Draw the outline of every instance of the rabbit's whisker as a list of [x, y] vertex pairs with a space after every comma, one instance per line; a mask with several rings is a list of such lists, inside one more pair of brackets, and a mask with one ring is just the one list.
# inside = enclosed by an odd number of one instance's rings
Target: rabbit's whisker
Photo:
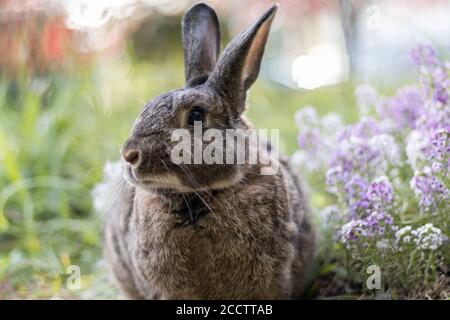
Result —
[[[190, 171], [185, 167], [181, 165], [180, 164], [180, 168], [191, 178], [193, 183], [198, 187], [200, 186], [200, 185]], [[205, 206], [210, 212], [210, 213], [214, 213], [214, 212], [206, 200], [201, 197], [199, 193], [194, 190], [191, 191], [202, 201], [202, 202]], [[170, 173], [174, 174], [173, 172], [167, 165], [163, 159], [161, 159], [162, 162], [165, 167]], [[191, 216], [192, 219], [191, 210], [192, 212], [192, 208], [189, 203], [188, 209]], [[183, 193], [182, 195], [184, 200], [187, 201]]]
[[[192, 183], [193, 183], [195, 187], [201, 187], [200, 183], [198, 182], [191, 172], [185, 165], [182, 164], [178, 166], [192, 179]], [[208, 209], [211, 213], [215, 213], [214, 212], [210, 206], [204, 198], [200, 196], [200, 194], [193, 189], [192, 188], [192, 192], [197, 195], [197, 196], [203, 203]], [[207, 190], [205, 190], [205, 193], [214, 198], [216, 198]]]

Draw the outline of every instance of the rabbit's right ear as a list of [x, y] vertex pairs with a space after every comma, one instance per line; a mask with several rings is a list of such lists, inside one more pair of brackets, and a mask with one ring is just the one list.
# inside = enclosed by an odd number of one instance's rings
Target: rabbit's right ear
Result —
[[[208, 81], [212, 83], [216, 89], [225, 96], [230, 98], [245, 97], [247, 91], [255, 81], [259, 72], [264, 51], [271, 25], [278, 8], [278, 4], [273, 4], [263, 15], [247, 28], [237, 35], [233, 39], [225, 48]], [[244, 109], [244, 104], [237, 104], [233, 103], [235, 114], [241, 114]]]
[[211, 73], [217, 61], [220, 47], [220, 29], [217, 16], [214, 10], [203, 2], [192, 7], [184, 16], [182, 24], [182, 32], [184, 51], [186, 87], [192, 87], [204, 83]]

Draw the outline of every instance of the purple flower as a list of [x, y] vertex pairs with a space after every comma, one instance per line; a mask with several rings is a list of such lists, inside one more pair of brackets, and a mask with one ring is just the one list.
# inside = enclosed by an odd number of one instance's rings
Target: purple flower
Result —
[[448, 73], [445, 66], [438, 59], [436, 50], [430, 45], [424, 44], [420, 44], [412, 49], [411, 56], [415, 64], [421, 68], [420, 81], [424, 90], [428, 97], [429, 97], [435, 101], [443, 104], [447, 104], [449, 99], [449, 82]]
[[446, 156], [450, 155], [450, 142], [449, 144], [450, 130], [443, 128], [433, 132], [430, 138], [431, 147], [430, 148], [430, 156], [434, 159], [440, 161], [444, 160]]
[[449, 95], [447, 89], [443, 87], [437, 87], [435, 90], [434, 95], [435, 96], [433, 96], [435, 100], [444, 104], [446, 104], [448, 101]]
[[366, 226], [366, 234], [371, 237], [381, 236], [385, 234], [386, 230], [386, 226], [390, 226], [393, 222], [393, 217], [388, 213], [384, 211], [373, 211], [365, 218]]
[[353, 126], [354, 130], [346, 130], [350, 136], [341, 141], [336, 144], [330, 163], [331, 167], [340, 167], [340, 178], [345, 184], [354, 176], [358, 176], [368, 181], [374, 176], [383, 175], [391, 165], [397, 165], [399, 162], [399, 150], [394, 138], [387, 134], [378, 134], [369, 138], [362, 138], [362, 131], [367, 133], [368, 121], [363, 124]]
[[367, 222], [363, 220], [359, 219], [355, 219], [350, 221], [342, 226], [339, 232], [339, 237], [342, 243], [349, 249], [354, 243], [362, 238], [366, 237], [369, 235], [367, 231]]
[[360, 138], [370, 138], [381, 133], [381, 132], [380, 128], [378, 124], [373, 118], [369, 117], [364, 117], [357, 123], [353, 126], [353, 135]]
[[353, 217], [359, 214], [363, 214], [369, 206], [369, 201], [367, 198], [367, 192], [368, 186], [367, 182], [363, 179], [355, 175], [345, 186], [345, 193], [346, 199], [350, 207], [351, 213]]
[[385, 212], [381, 211], [372, 211], [366, 218], [360, 219], [353, 219], [348, 222], [341, 227], [339, 231], [339, 237], [340, 241], [349, 249], [352, 245], [364, 245], [364, 238], [370, 238], [378, 236], [383, 236], [386, 231], [386, 226], [392, 225], [393, 221], [393, 217], [389, 214]]
[[450, 106], [443, 106], [437, 103], [432, 101], [428, 101], [425, 106], [425, 110], [418, 119], [416, 123], [416, 128], [423, 130], [433, 130], [443, 128], [450, 128]]
[[389, 181], [389, 179], [385, 176], [383, 176], [374, 180], [369, 186], [367, 194], [367, 197], [370, 201], [374, 209], [385, 209], [390, 208], [393, 202], [394, 197], [394, 193], [393, 188]]
[[434, 162], [432, 165], [431, 169], [434, 174], [438, 173], [442, 170], [443, 166], [442, 164], [438, 162]]
[[340, 130], [337, 134], [337, 141], [340, 143], [352, 137], [364, 139], [367, 139], [380, 133], [381, 133], [381, 129], [378, 123], [373, 118], [369, 117], [363, 117], [360, 121], [355, 124], [346, 126]]
[[308, 171], [317, 171], [326, 168], [336, 143], [335, 133], [341, 129], [342, 123], [340, 116], [334, 113], [329, 113], [320, 120], [316, 111], [312, 106], [308, 106], [301, 109], [296, 113], [295, 118], [296, 124], [301, 130], [298, 136], [298, 145], [300, 150], [297, 152], [294, 158], [298, 163], [301, 166]]
[[423, 110], [424, 106], [424, 101], [423, 92], [418, 88], [414, 86], [409, 86], [399, 89], [395, 96], [389, 99], [380, 100], [377, 106], [377, 111], [383, 119], [388, 118], [394, 123], [397, 129], [410, 128], [414, 128], [416, 122]]
[[342, 177], [346, 182], [349, 181], [352, 175], [357, 173], [370, 174], [371, 164], [379, 155], [379, 151], [371, 146], [366, 139], [359, 138], [352, 135], [350, 138], [346, 139], [336, 146], [336, 149], [332, 157], [331, 162], [331, 167], [338, 167], [342, 168]]
[[449, 96], [448, 88], [450, 83], [448, 77], [447, 72], [444, 67], [440, 66], [436, 66], [431, 72], [431, 77], [429, 78], [421, 79], [426, 86], [429, 92], [433, 93], [433, 99], [443, 104], [447, 104]]
[[437, 57], [437, 53], [433, 46], [432, 46], [428, 44], [417, 44], [416, 46], [411, 49], [410, 55], [414, 63], [419, 66], [432, 66], [437, 65], [439, 61]]
[[334, 166], [327, 170], [326, 177], [326, 184], [329, 192], [334, 193], [338, 193], [339, 191], [339, 184], [340, 184], [344, 181], [343, 176], [343, 171], [341, 167], [339, 166]]
[[298, 144], [300, 148], [300, 149], [309, 150], [313, 151], [319, 147], [318, 144], [320, 144], [320, 135], [317, 129], [316, 130], [312, 129], [314, 130], [310, 130], [299, 133], [298, 138]]
[[419, 205], [422, 211], [429, 211], [434, 212], [438, 208], [442, 201], [446, 201], [449, 195], [449, 191], [445, 184], [436, 176], [432, 174], [432, 169], [428, 167], [425, 167], [423, 173], [416, 173], [412, 179], [410, 183], [411, 187], [414, 191], [416, 195], [419, 199]]

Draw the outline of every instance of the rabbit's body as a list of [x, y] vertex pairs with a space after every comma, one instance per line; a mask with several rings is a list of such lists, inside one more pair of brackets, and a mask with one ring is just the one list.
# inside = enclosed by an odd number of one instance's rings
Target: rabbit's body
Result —
[[[228, 188], [195, 194], [171, 193], [151, 193], [132, 187], [126, 188], [120, 198], [127, 198], [128, 205], [113, 207], [106, 227], [106, 255], [112, 264], [114, 273], [125, 293], [132, 298], [195, 299], [265, 299], [288, 298], [301, 296], [313, 252], [314, 234], [310, 224], [305, 198], [295, 177], [283, 164], [277, 175], [263, 175], [249, 173], [244, 182]], [[187, 202], [198, 217], [192, 221]]]
[[[193, 7], [185, 16], [183, 22], [183, 41], [185, 49], [186, 87], [156, 97], [147, 104], [134, 126], [130, 137], [122, 149], [123, 176], [117, 182], [121, 187], [109, 205], [108, 216], [105, 227], [105, 253], [123, 293], [131, 298], [192, 299], [254, 299], [293, 298], [301, 296], [314, 248], [314, 233], [309, 220], [308, 204], [294, 171], [290, 169], [286, 159], [279, 160], [263, 151], [255, 164], [246, 157], [244, 164], [215, 163], [181, 164], [173, 160], [174, 132], [180, 128], [191, 134], [200, 128], [211, 129], [224, 134], [230, 129], [247, 129], [251, 127], [243, 115], [247, 90], [256, 79], [271, 23], [276, 11], [274, 6], [230, 43], [218, 61], [219, 42], [219, 26], [214, 11], [206, 5], [200, 4]], [[250, 140], [244, 150], [246, 155], [252, 150], [268, 147], [263, 142]], [[271, 162], [278, 170], [269, 175], [262, 175], [262, 168]], [[233, 154], [243, 151], [233, 145]], [[190, 148], [182, 154], [192, 153]]]

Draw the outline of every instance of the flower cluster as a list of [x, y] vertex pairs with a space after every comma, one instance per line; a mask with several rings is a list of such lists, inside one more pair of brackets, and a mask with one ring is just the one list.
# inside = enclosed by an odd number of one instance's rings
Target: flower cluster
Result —
[[401, 251], [402, 247], [401, 244], [413, 244], [422, 250], [436, 250], [445, 243], [448, 239], [442, 232], [440, 228], [434, 227], [432, 223], [428, 223], [414, 230], [413, 230], [411, 226], [406, 226], [396, 231], [395, 236], [396, 242]]
[[353, 187], [346, 190], [349, 199], [356, 199], [354, 202], [349, 204], [351, 220], [343, 225], [339, 231], [338, 237], [346, 247], [350, 247], [354, 241], [358, 241], [362, 237], [369, 238], [384, 235], [387, 228], [392, 226], [393, 222], [393, 217], [389, 212], [392, 207], [394, 199], [394, 192], [391, 184], [385, 175], [373, 180], [368, 186], [361, 178], [353, 179], [349, 185]]
[[424, 104], [424, 99], [422, 90], [416, 86], [407, 86], [398, 90], [395, 96], [389, 99], [381, 99], [376, 105], [377, 112], [381, 115], [383, 115], [384, 125], [390, 124], [392, 126], [386, 128], [391, 131], [398, 130], [403, 130], [406, 128], [414, 128], [417, 120], [420, 116], [423, 110]]
[[379, 96], [375, 88], [366, 84], [355, 89], [361, 117], [357, 123], [345, 125], [340, 117], [333, 113], [320, 119], [313, 107], [302, 108], [296, 115], [296, 123], [300, 130], [298, 139], [299, 148], [294, 157], [304, 172], [310, 173], [317, 185], [317, 176], [322, 173], [325, 185], [323, 195], [333, 203], [322, 211], [338, 240], [348, 250], [360, 248], [379, 250], [391, 250], [409, 254], [412, 250], [437, 252], [448, 243], [449, 222], [450, 202], [449, 179], [450, 157], [450, 63], [440, 61], [435, 50], [430, 45], [419, 45], [411, 51], [412, 60], [418, 67], [418, 83], [398, 89], [392, 97]]
[[449, 197], [449, 191], [444, 183], [435, 173], [438, 173], [441, 169], [441, 165], [438, 163], [434, 163], [435, 172], [431, 168], [427, 166], [424, 168], [422, 172], [417, 172], [412, 179], [410, 184], [416, 195], [420, 199], [419, 203], [420, 207], [426, 211], [430, 211], [435, 212], [439, 206], [443, 203], [447, 202]]
[[343, 125], [343, 121], [339, 114], [331, 113], [320, 119], [314, 107], [306, 106], [297, 112], [295, 116], [295, 120], [300, 132], [298, 136], [298, 143], [302, 151], [294, 153], [293, 158], [294, 162], [305, 167], [310, 171], [318, 170], [322, 168], [326, 165], [331, 154], [335, 143], [333, 132], [339, 131]]
[[413, 60], [420, 65], [420, 79], [426, 100], [424, 104], [424, 109], [415, 124], [415, 129], [411, 133], [407, 148], [409, 161], [415, 170], [415, 174], [411, 181], [411, 186], [419, 198], [422, 211], [428, 211], [435, 212], [443, 202], [448, 202], [449, 191], [444, 181], [448, 176], [449, 172], [450, 136], [450, 103], [449, 98], [450, 86], [450, 63], [441, 63], [437, 57], [436, 51], [429, 46], [421, 45], [412, 51]]

